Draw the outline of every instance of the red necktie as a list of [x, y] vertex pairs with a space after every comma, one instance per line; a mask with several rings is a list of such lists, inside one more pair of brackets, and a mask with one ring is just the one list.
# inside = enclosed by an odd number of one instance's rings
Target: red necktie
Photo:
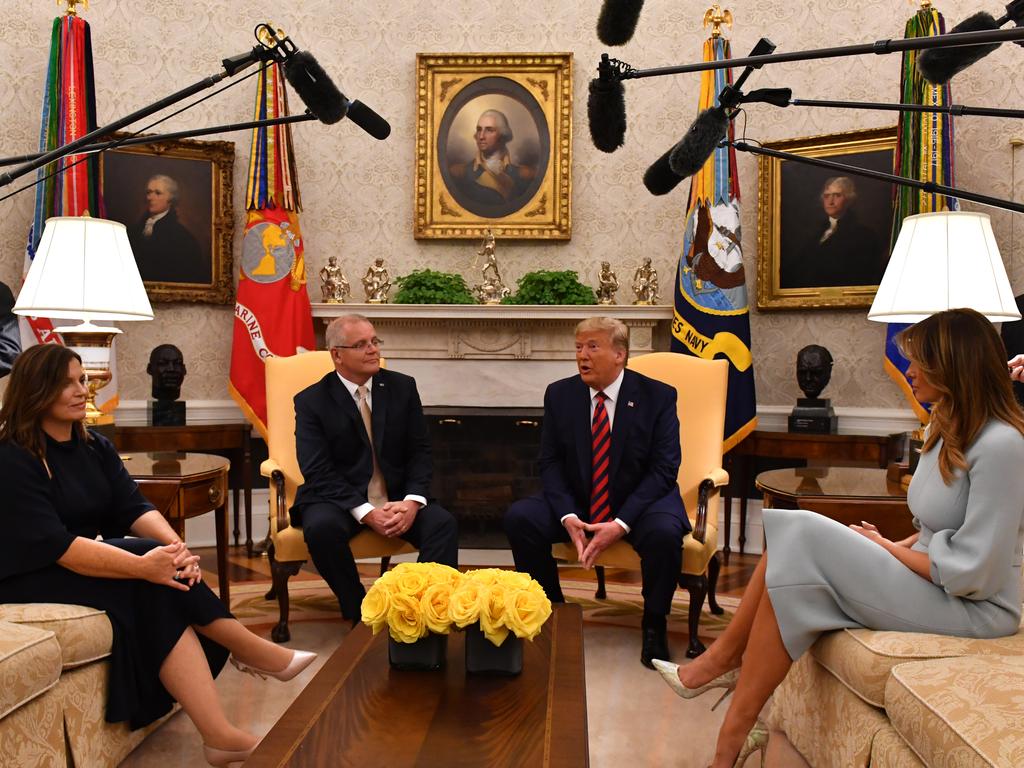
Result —
[[590, 520], [594, 523], [608, 522], [613, 518], [610, 501], [609, 472], [611, 427], [604, 401], [608, 398], [604, 392], [598, 392], [596, 399], [592, 423], [592, 486], [590, 510]]

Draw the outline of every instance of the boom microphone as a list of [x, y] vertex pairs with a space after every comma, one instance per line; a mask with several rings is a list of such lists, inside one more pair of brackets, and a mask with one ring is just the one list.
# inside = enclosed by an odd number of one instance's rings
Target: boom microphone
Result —
[[597, 33], [600, 41], [608, 45], [619, 46], [628, 42], [634, 34], [643, 4], [643, 0], [604, 0], [597, 24]]
[[390, 135], [391, 129], [390, 124], [382, 117], [369, 107], [358, 100], [348, 102], [347, 109], [347, 117], [371, 136], [379, 140], [384, 140]]
[[719, 106], [703, 110], [693, 122], [684, 137], [673, 147], [648, 168], [644, 176], [644, 184], [653, 195], [663, 195], [669, 192], [684, 179], [695, 174], [702, 168], [716, 148], [719, 142], [727, 137], [730, 118], [724, 107]]
[[626, 129], [626, 109], [624, 97], [624, 87], [605, 53], [599, 66], [599, 77], [591, 79], [587, 104], [589, 128], [594, 146], [602, 152], [611, 153], [623, 145]]
[[306, 107], [324, 124], [335, 124], [346, 116], [349, 104], [327, 74], [312, 55], [306, 51], [298, 51], [284, 63], [285, 76], [288, 82], [295, 90]]
[[[921, 52], [917, 59], [917, 68], [923, 78], [934, 85], [942, 85], [948, 82], [952, 77], [991, 53], [999, 47], [1000, 43], [991, 43], [978, 45], [928, 49]], [[979, 12], [969, 17], [952, 28], [951, 33], [989, 31], [998, 29], [1006, 19], [999, 21], [987, 12]]]

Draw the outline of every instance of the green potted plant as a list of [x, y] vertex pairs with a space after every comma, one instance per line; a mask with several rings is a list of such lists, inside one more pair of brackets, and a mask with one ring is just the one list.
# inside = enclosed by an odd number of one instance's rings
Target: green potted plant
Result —
[[414, 271], [408, 275], [396, 278], [396, 283], [399, 288], [394, 300], [395, 304], [473, 304], [475, 301], [462, 276], [454, 273], [448, 273], [427, 269]]
[[596, 297], [593, 290], [579, 281], [577, 272], [570, 270], [557, 271], [537, 270], [526, 274], [517, 281], [517, 290], [515, 294], [502, 300], [502, 304], [531, 305], [575, 305], [596, 303]]

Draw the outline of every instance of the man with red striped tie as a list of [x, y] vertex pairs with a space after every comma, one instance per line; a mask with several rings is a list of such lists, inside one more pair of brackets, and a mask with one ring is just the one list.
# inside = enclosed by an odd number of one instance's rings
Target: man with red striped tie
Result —
[[535, 577], [553, 602], [564, 601], [550, 544], [559, 541], [573, 541], [583, 565], [590, 568], [609, 545], [624, 536], [641, 557], [644, 605], [641, 662], [652, 669], [651, 658], [667, 658], [666, 620], [681, 567], [681, 541], [690, 528], [676, 481], [681, 458], [675, 388], [626, 369], [629, 349], [628, 327], [611, 317], [594, 317], [577, 324], [575, 341], [578, 375], [552, 383], [546, 390], [539, 462], [543, 493], [513, 503], [504, 519], [517, 570]]

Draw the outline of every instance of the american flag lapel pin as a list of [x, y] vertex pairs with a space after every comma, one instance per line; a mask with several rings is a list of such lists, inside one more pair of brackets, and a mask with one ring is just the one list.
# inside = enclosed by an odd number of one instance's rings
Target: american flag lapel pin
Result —
[[633, 408], [634, 406], [634, 402], [630, 400], [631, 401], [627, 401], [627, 407]]

